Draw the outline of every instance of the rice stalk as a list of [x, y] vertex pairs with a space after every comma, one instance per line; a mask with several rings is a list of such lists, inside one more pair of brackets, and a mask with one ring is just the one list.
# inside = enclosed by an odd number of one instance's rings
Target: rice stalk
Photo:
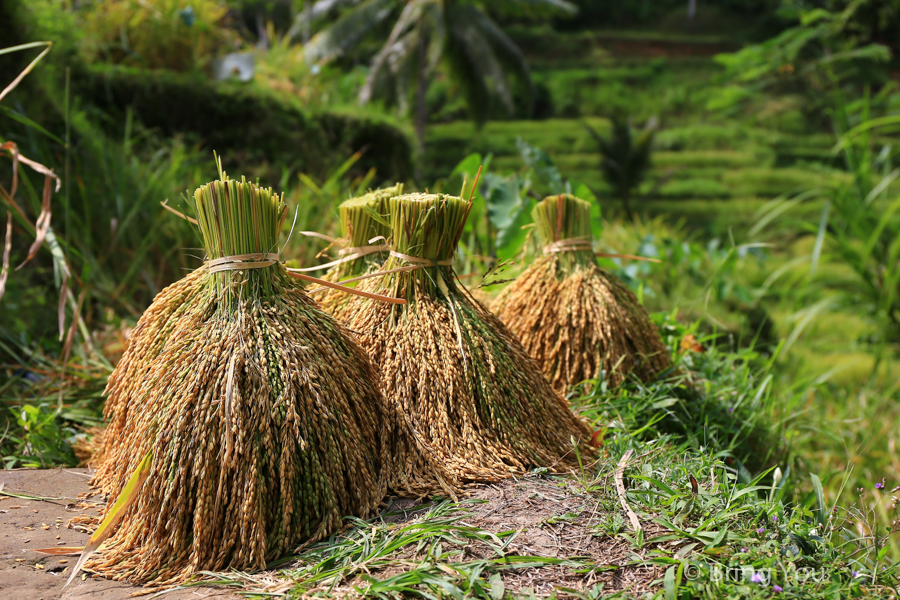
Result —
[[[364, 352], [334, 319], [321, 312], [279, 262], [265, 255], [278, 252], [277, 241], [287, 207], [279, 195], [250, 183], [228, 179], [222, 173], [221, 180], [199, 187], [193, 198], [208, 263], [160, 294], [139, 322], [133, 342], [107, 386], [111, 420], [95, 482], [112, 498], [117, 498], [142, 457], [151, 451], [154, 458], [146, 483], [116, 532], [86, 566], [109, 578], [172, 586], [203, 570], [258, 569], [306, 541], [321, 539], [339, 528], [345, 515], [372, 516], [396, 475], [390, 442], [397, 434], [379, 391], [376, 376]], [[228, 270], [217, 271], [216, 259], [247, 254], [258, 256], [229, 260]], [[433, 486], [434, 477], [411, 475], [407, 478]]]
[[543, 241], [545, 254], [531, 265], [499, 294], [492, 305], [499, 317], [520, 340], [530, 355], [536, 359], [554, 388], [563, 391], [588, 379], [603, 378], [612, 386], [620, 385], [630, 374], [644, 381], [652, 380], [671, 367], [670, 356], [648, 314], [631, 291], [615, 276], [598, 266], [592, 247], [589, 203], [569, 195], [547, 197], [534, 207], [533, 216], [539, 237]]
[[[402, 194], [403, 184], [393, 186], [376, 190], [359, 197], [347, 199], [339, 207], [339, 211], [345, 245], [339, 252], [339, 260], [343, 261], [331, 268], [323, 278], [334, 282], [371, 273], [379, 269], [387, 257], [386, 241], [390, 234], [389, 209], [388, 200], [392, 197]], [[315, 296], [324, 311], [341, 321], [343, 309], [347, 306], [351, 296], [340, 291], [328, 288]]]
[[590, 427], [572, 413], [564, 399], [545, 381], [538, 367], [514, 336], [457, 281], [451, 265], [471, 204], [460, 198], [438, 194], [410, 194], [389, 199], [392, 253], [382, 270], [407, 269], [362, 281], [359, 289], [406, 299], [409, 304], [389, 306], [357, 298], [351, 299], [344, 313], [348, 325], [380, 370], [381, 383], [386, 399], [411, 426], [417, 447], [461, 481], [493, 481], [538, 465], [563, 470], [577, 462], [572, 441], [582, 445], [580, 452], [589, 454]]

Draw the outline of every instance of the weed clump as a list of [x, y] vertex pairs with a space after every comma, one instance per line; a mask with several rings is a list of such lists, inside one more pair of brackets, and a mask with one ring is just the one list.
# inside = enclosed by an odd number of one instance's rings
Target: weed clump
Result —
[[630, 374], [648, 382], [672, 366], [669, 354], [649, 316], [632, 292], [612, 274], [598, 266], [592, 247], [589, 202], [565, 194], [546, 198], [536, 205], [532, 213], [538, 234], [544, 245], [544, 256], [538, 259], [500, 293], [492, 305], [499, 317], [520, 340], [531, 356], [535, 358], [554, 388], [561, 391], [589, 379], [603, 378], [612, 386], [620, 385]]
[[358, 289], [405, 299], [408, 304], [388, 306], [353, 297], [344, 313], [348, 328], [358, 333], [360, 342], [378, 367], [386, 400], [408, 422], [418, 448], [449, 471], [459, 481], [490, 481], [520, 473], [533, 465], [564, 469], [577, 463], [577, 452], [591, 453], [587, 442], [592, 434], [587, 424], [572, 413], [564, 399], [552, 389], [516, 338], [457, 281], [451, 265], [471, 204], [461, 198], [438, 194], [410, 194], [389, 199], [391, 255], [382, 267], [386, 274], [361, 282]]

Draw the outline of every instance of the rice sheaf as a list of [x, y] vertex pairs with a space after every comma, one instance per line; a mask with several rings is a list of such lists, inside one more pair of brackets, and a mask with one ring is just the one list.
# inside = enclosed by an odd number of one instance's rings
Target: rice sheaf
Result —
[[458, 282], [451, 264], [472, 203], [460, 198], [439, 194], [412, 194], [389, 198], [391, 227], [389, 256], [382, 270], [406, 269], [359, 282], [360, 290], [406, 299], [407, 305], [388, 305], [353, 297], [343, 314], [345, 321], [378, 368], [387, 403], [396, 407], [397, 414], [408, 420], [418, 448], [444, 466], [459, 481], [490, 481], [520, 473], [536, 465], [565, 471], [577, 462], [577, 451], [589, 456], [591, 431], [543, 377], [538, 366], [508, 329]]
[[563, 194], [546, 198], [537, 204], [532, 213], [538, 234], [544, 245], [544, 255], [536, 260], [498, 295], [491, 305], [499, 317], [520, 340], [530, 355], [538, 361], [546, 377], [557, 390], [564, 391], [586, 380], [602, 378], [611, 386], [618, 386], [630, 375], [645, 381], [655, 379], [672, 366], [669, 353], [646, 311], [632, 292], [614, 275], [598, 265], [592, 246], [589, 203], [570, 195]]

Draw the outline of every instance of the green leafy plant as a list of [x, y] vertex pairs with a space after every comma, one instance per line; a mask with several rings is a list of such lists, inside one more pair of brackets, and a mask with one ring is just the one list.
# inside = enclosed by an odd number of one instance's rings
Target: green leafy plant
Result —
[[[399, 104], [401, 110], [408, 110], [411, 97], [415, 107], [415, 124], [420, 150], [424, 150], [424, 133], [426, 121], [426, 90], [431, 76], [441, 63], [460, 89], [471, 118], [480, 125], [486, 120], [490, 97], [496, 96], [509, 112], [513, 112], [515, 101], [511, 81], [518, 81], [526, 96], [526, 103], [530, 109], [533, 93], [530, 71], [522, 53], [478, 2], [470, 0], [413, 0], [406, 2], [395, 0], [371, 0], [360, 3], [345, 0], [341, 2], [318, 2], [299, 15], [294, 27], [299, 30], [316, 15], [317, 6], [356, 5], [353, 9], [342, 14], [332, 25], [315, 35], [305, 47], [307, 60], [326, 61], [344, 54], [389, 19], [396, 19], [387, 40], [371, 62], [368, 76], [359, 94], [360, 102], [364, 104], [377, 96]], [[565, 0], [508, 0], [491, 7], [496, 13], [509, 15], [532, 14], [572, 14], [577, 9]]]
[[649, 119], [642, 130], [636, 131], [625, 117], [618, 115], [611, 118], [612, 130], [608, 137], [604, 137], [586, 123], [585, 128], [593, 139], [601, 156], [600, 170], [606, 183], [611, 187], [616, 198], [620, 200], [625, 211], [629, 218], [633, 217], [631, 202], [632, 193], [643, 181], [651, 165], [652, 143], [656, 128], [656, 119]]
[[228, 11], [228, 5], [220, 0], [193, 0], [189, 3], [176, 0], [108, 0], [89, 4], [80, 9], [85, 31], [83, 51], [87, 60], [139, 66], [151, 69], [166, 69], [178, 71], [189, 71], [201, 69], [236, 37], [222, 26]]
[[[522, 165], [518, 170], [501, 174], [489, 169], [494, 157], [474, 153], [461, 160], [451, 173], [450, 181], [473, 185], [477, 176], [480, 183], [475, 189], [467, 188], [471, 193], [473, 204], [461, 243], [468, 253], [481, 257], [489, 268], [497, 258], [509, 260], [521, 252], [529, 236], [531, 219], [530, 212], [536, 201], [549, 194], [570, 193], [595, 202], [595, 196], [587, 186], [574, 181], [565, 180], [549, 155], [541, 149], [526, 142], [520, 137], [515, 142]], [[591, 226], [597, 236], [602, 229], [599, 205], [592, 202]], [[440, 185], [448, 185], [444, 180]]]
[[[807, 297], [818, 289], [835, 290], [839, 295], [831, 297], [831, 308], [840, 302], [848, 306], [864, 307], [865, 313], [880, 326], [881, 342], [900, 342], [900, 216], [900, 197], [889, 188], [900, 175], [900, 169], [893, 165], [891, 146], [873, 136], [876, 129], [900, 122], [896, 117], [870, 118], [867, 102], [856, 112], [838, 94], [835, 98], [834, 123], [838, 141], [835, 147], [852, 177], [846, 183], [807, 190], [774, 200], [762, 211], [753, 231], [762, 231], [793, 205], [815, 201], [823, 202], [818, 222], [781, 221], [783, 228], [793, 228], [816, 236], [811, 253]], [[842, 265], [844, 270], [828, 270], [819, 274], [821, 262]]]
[[829, 92], [838, 87], [849, 84], [857, 85], [884, 81], [884, 75], [877, 67], [888, 62], [892, 54], [886, 45], [873, 41], [873, 36], [864, 33], [872, 20], [866, 9], [875, 2], [852, 1], [831, 11], [821, 8], [799, 11], [800, 23], [761, 43], [748, 46], [737, 52], [717, 55], [716, 60], [725, 67], [724, 81], [728, 84], [720, 87], [709, 100], [708, 107], [715, 110], [731, 109], [747, 104], [767, 92], [801, 94], [806, 113], [821, 116], [830, 105]]

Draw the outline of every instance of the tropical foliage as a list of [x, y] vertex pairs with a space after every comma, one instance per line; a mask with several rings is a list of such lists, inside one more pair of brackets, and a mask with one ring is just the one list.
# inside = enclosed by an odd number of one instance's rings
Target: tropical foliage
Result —
[[[483, 8], [482, 2], [467, 0], [414, 0], [407, 2], [392, 0], [367, 0], [342, 15], [326, 29], [317, 34], [304, 49], [309, 61], [326, 61], [342, 55], [357, 44], [368, 34], [392, 18], [396, 19], [385, 42], [372, 60], [366, 80], [359, 92], [359, 101], [364, 104], [378, 96], [398, 104], [404, 112], [414, 103], [416, 128], [421, 148], [424, 144], [426, 113], [425, 95], [429, 80], [439, 66], [444, 66], [447, 73], [459, 87], [472, 119], [481, 124], [486, 120], [492, 94], [511, 114], [515, 109], [516, 84], [528, 113], [533, 103], [532, 81], [528, 66], [521, 52]], [[575, 8], [564, 0], [507, 0], [490, 6], [500, 14], [546, 14], [574, 12]], [[318, 7], [326, 4], [330, 7], [341, 3], [319, 1], [298, 17], [298, 28], [315, 16]]]
[[604, 179], [611, 188], [615, 197], [621, 200], [623, 208], [629, 217], [634, 216], [630, 200], [634, 189], [638, 187], [646, 175], [650, 165], [653, 138], [656, 127], [656, 119], [648, 120], [643, 129], [636, 132], [627, 119], [621, 116], [616, 116], [611, 119], [612, 130], [608, 138], [602, 136], [588, 125], [584, 125], [596, 144], [601, 158], [600, 169]]

